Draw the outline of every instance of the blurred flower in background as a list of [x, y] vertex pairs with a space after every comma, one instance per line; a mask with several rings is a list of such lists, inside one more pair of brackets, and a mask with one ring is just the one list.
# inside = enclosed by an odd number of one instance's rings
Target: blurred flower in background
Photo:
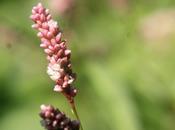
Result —
[[129, 0], [109, 0], [111, 7], [112, 7], [121, 12], [124, 12], [128, 10], [129, 2]]
[[51, 9], [55, 15], [63, 15], [67, 13], [69, 11], [70, 11], [73, 6], [75, 1], [73, 0], [52, 0], [48, 1], [48, 3]]
[[169, 39], [174, 36], [175, 32], [175, 9], [163, 9], [165, 10], [160, 10], [152, 13], [148, 16], [144, 18], [142, 18], [141, 29], [141, 33], [144, 38], [148, 41], [153, 42], [155, 41], [160, 43], [161, 41], [165, 41]]
[[11, 48], [15, 42], [16, 44], [18, 40], [19, 42], [19, 34], [15, 31], [16, 30], [4, 24], [1, 24], [0, 27], [0, 42], [6, 44], [4, 45], [8, 48]]

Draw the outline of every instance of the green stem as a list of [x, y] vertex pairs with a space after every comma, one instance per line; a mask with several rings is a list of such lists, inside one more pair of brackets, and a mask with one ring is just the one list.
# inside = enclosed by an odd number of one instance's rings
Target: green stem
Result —
[[78, 121], [79, 121], [80, 125], [80, 130], [83, 130], [82, 124], [76, 109], [74, 98], [68, 96], [64, 93], [62, 93], [67, 99], [68, 103], [69, 101], [70, 107], [71, 105], [72, 112]]
[[73, 103], [71, 103], [72, 112], [80, 123], [80, 129], [83, 130], [82, 124], [78, 115], [75, 105], [74, 101]]

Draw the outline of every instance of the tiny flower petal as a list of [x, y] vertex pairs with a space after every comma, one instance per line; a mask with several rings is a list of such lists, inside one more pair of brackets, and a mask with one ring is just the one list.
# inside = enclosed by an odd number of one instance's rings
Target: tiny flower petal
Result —
[[48, 23], [49, 27], [55, 28], [59, 27], [58, 26], [57, 22], [53, 20], [49, 20]]
[[57, 85], [54, 87], [54, 91], [58, 92], [62, 92], [63, 90], [61, 86]]

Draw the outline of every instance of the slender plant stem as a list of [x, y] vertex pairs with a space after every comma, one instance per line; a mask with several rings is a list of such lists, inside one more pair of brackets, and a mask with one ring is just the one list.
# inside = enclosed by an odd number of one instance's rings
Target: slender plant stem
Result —
[[74, 101], [73, 103], [70, 103], [72, 110], [72, 112], [80, 123], [80, 129], [83, 130], [82, 123], [81, 122], [78, 114], [75, 106], [75, 105]]
[[67, 100], [69, 103], [71, 107], [72, 112], [78, 121], [79, 121], [80, 125], [80, 129], [83, 130], [82, 124], [76, 109], [74, 98], [71, 98], [64, 93], [62, 93], [67, 99]]

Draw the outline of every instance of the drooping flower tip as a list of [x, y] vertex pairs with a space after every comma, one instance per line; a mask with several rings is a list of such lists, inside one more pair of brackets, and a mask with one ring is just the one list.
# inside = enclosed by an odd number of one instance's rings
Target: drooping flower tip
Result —
[[80, 126], [80, 125], [79, 121], [75, 120], [72, 120], [66, 116], [63, 112], [61, 112], [57, 109], [50, 105], [41, 105], [41, 109], [40, 116], [42, 118], [41, 123], [42, 126], [46, 128], [46, 130], [79, 130]]

